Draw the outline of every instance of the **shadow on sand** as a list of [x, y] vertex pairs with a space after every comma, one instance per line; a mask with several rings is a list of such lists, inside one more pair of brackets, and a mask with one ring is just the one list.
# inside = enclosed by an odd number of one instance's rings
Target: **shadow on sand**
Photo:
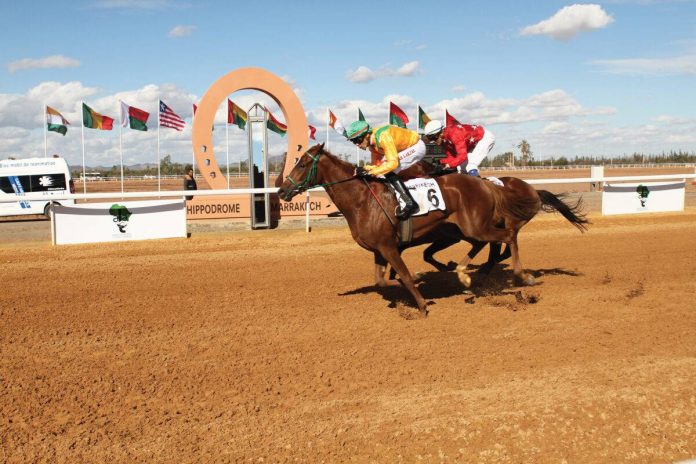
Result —
[[[537, 280], [535, 286], [525, 286], [518, 283], [511, 268], [506, 264], [498, 266], [488, 274], [478, 272], [482, 266], [478, 265], [470, 265], [470, 273], [472, 280], [472, 286], [468, 289], [459, 281], [456, 272], [448, 272], [430, 271], [416, 274], [420, 277], [417, 284], [423, 296], [428, 301], [428, 305], [436, 304], [435, 300], [460, 295], [465, 296], [464, 302], [468, 304], [475, 304], [477, 299], [485, 297], [500, 296], [514, 296], [519, 303], [534, 303], [538, 300], [538, 296], [526, 296], [522, 294], [521, 289], [535, 289], [541, 287], [544, 282], [537, 279], [547, 275], [559, 275], [577, 277], [583, 275], [576, 271], [559, 268], [525, 270]], [[400, 285], [381, 287], [373, 285], [357, 288], [338, 295], [345, 296], [359, 294], [378, 293], [389, 303], [388, 307], [393, 308], [400, 304], [415, 308], [414, 302], [405, 288]]]

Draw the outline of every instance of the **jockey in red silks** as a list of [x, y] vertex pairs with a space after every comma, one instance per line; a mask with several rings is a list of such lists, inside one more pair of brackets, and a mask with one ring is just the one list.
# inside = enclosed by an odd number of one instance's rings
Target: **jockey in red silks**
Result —
[[444, 127], [440, 121], [432, 120], [425, 125], [424, 134], [428, 140], [442, 147], [447, 156], [439, 161], [447, 168], [455, 168], [462, 173], [462, 165], [466, 164], [466, 173], [473, 176], [479, 177], [478, 166], [492, 149], [495, 143], [495, 138], [493, 134], [482, 126], [476, 125], [457, 124]]
[[[346, 137], [362, 150], [368, 149], [376, 157], [382, 157], [381, 163], [374, 165], [367, 165], [363, 168], [365, 174], [373, 176], [383, 176], [394, 188], [405, 202], [404, 208], [396, 215], [398, 219], [403, 220], [418, 212], [419, 207], [397, 173], [411, 166], [424, 158], [426, 152], [425, 145], [416, 132], [406, 129], [391, 125], [387, 125], [373, 129], [364, 121], [354, 121], [346, 131]], [[362, 175], [361, 169], [356, 169], [356, 175]]]

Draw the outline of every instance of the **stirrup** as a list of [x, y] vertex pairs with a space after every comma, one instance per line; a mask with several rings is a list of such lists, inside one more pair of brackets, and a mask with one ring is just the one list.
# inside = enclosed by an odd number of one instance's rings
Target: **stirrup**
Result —
[[397, 213], [396, 214], [397, 219], [402, 220], [403, 220], [407, 219], [420, 210], [418, 204], [414, 203], [411, 207], [405, 206], [402, 210]]

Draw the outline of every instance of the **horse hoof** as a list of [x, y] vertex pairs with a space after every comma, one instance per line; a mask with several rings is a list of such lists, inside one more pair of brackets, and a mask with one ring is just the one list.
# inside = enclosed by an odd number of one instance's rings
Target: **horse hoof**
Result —
[[519, 277], [519, 278], [523, 285], [530, 286], [536, 285], [535, 284], [535, 280], [533, 276], [529, 274], [524, 274], [520, 276]]
[[471, 286], [472, 282], [471, 278], [468, 274], [461, 272], [463, 273], [458, 273], [458, 277], [460, 281], [464, 286], [468, 288]]

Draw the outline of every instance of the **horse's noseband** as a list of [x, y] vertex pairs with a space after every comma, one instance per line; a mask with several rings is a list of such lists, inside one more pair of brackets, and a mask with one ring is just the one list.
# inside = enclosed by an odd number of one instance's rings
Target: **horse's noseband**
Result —
[[317, 167], [322, 150], [321, 150], [315, 155], [304, 153], [312, 160], [312, 164], [308, 173], [303, 181], [298, 183], [289, 174], [286, 179], [292, 184], [293, 188], [289, 191], [288, 191], [286, 196], [293, 196], [309, 189], [319, 184], [316, 181]]

